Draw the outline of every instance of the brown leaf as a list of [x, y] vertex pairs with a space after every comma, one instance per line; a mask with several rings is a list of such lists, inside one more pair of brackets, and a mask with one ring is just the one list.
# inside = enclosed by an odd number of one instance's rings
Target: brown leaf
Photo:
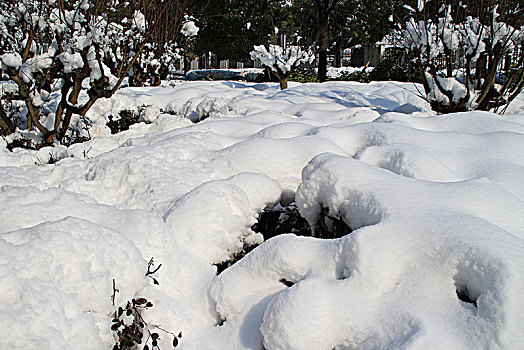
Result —
[[136, 304], [140, 304], [139, 305], [147, 303], [147, 299], [143, 298], [140, 298], [136, 299]]

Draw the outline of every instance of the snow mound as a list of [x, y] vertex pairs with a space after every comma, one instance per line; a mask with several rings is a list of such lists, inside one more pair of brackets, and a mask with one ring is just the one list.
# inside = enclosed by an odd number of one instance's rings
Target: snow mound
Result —
[[[263, 239], [260, 234], [253, 233], [250, 228], [256, 221], [256, 216], [267, 204], [278, 201], [281, 193], [280, 186], [268, 177], [262, 174], [242, 173], [227, 179], [206, 182], [176, 201], [164, 216], [164, 220], [176, 233], [175, 237], [189, 247], [195, 254], [199, 254], [208, 261], [219, 262], [226, 260], [235, 252], [240, 251], [244, 244], [250, 245], [262, 243]], [[215, 247], [211, 252], [201, 249], [205, 246]], [[195, 217], [201, 217], [196, 222]]]
[[[316, 222], [320, 204], [327, 206], [358, 231], [341, 239], [327, 242], [290, 235], [278, 237], [261, 246], [228, 271], [220, 275], [211, 290], [217, 301], [217, 311], [230, 323], [259, 322], [261, 334], [257, 337], [269, 349], [330, 349], [334, 347], [387, 348], [409, 345], [416, 348], [442, 346], [444, 340], [446, 348], [480, 347], [496, 339], [507, 339], [499, 344], [506, 347], [519, 337], [522, 320], [518, 291], [524, 285], [518, 271], [524, 260], [524, 256], [519, 253], [523, 231], [514, 224], [519, 220], [513, 209], [521, 213], [524, 208], [521, 201], [508, 194], [495, 198], [496, 188], [481, 181], [445, 185], [420, 182], [373, 167], [347, 157], [327, 154], [315, 157], [304, 170], [302, 183], [297, 191], [297, 200], [301, 213], [311, 222]], [[476, 302], [475, 306], [459, 300], [457, 293], [465, 293]], [[278, 282], [283, 279], [295, 283], [289, 288]], [[465, 208], [464, 203], [476, 203], [475, 207]], [[246, 295], [240, 286], [247, 287], [250, 292]], [[512, 204], [504, 210], [503, 203]]]
[[[100, 331], [110, 326], [105, 312], [112, 307], [106, 291], [111, 290], [113, 277], [124, 287], [118, 298], [134, 297], [128, 292], [141, 289], [143, 272], [138, 265], [129, 265], [130, 261], [143, 261], [140, 251], [129, 240], [112, 230], [104, 228], [82, 219], [69, 217], [55, 222], [49, 222], [36, 226], [2, 235], [0, 245], [3, 252], [1, 259], [2, 272], [0, 285], [4, 315], [17, 314], [17, 324], [11, 324], [9, 332], [5, 333], [0, 341], [3, 348], [19, 346], [21, 339], [25, 339], [27, 347], [103, 348], [104, 344], [112, 340], [111, 334]], [[3, 321], [7, 321], [6, 316], [2, 316]]]
[[[519, 296], [524, 287], [524, 182], [524, 118], [521, 97], [513, 102], [510, 113], [503, 116], [480, 112], [435, 116], [412, 84], [392, 82], [369, 83], [335, 82], [320, 84], [292, 84], [283, 92], [277, 85], [221, 81], [195, 81], [151, 88], [123, 88], [110, 99], [101, 99], [91, 108], [92, 139], [87, 143], [37, 150], [6, 149], [6, 142], [0, 138], [0, 252], [0, 348], [63, 348], [86, 349], [112, 348], [116, 341], [110, 327], [113, 312], [132, 298], [145, 297], [155, 305], [142, 313], [154, 331], [160, 333], [159, 348], [171, 348], [172, 335], [155, 327], [182, 334], [179, 347], [187, 349], [462, 349], [483, 348], [518, 349], [524, 347], [524, 308]], [[256, 231], [260, 212], [290, 205], [315, 231], [324, 220], [343, 221], [353, 232], [335, 240], [285, 234], [266, 240]], [[106, 122], [126, 109], [139, 114], [140, 122], [112, 136]], [[158, 285], [145, 273], [152, 257], [159, 270], [155, 274]], [[218, 274], [217, 265], [236, 262]], [[112, 304], [113, 280], [118, 291]], [[5, 57], [6, 65], [17, 59]]]

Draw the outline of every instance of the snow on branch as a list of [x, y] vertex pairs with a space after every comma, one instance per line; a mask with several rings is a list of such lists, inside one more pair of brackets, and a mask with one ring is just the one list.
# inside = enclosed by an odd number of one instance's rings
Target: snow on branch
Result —
[[303, 63], [309, 62], [311, 63], [315, 57], [311, 50], [304, 50], [297, 46], [290, 46], [285, 49], [278, 45], [269, 45], [269, 50], [263, 45], [259, 46], [254, 46], [254, 50], [250, 54], [252, 59], [260, 62], [263, 66], [269, 68], [278, 78], [286, 78], [297, 68]]
[[[404, 48], [415, 56], [415, 64], [420, 67], [421, 76], [428, 99], [438, 112], [448, 112], [475, 109], [489, 110], [506, 104], [514, 98], [516, 90], [521, 91], [523, 87], [522, 81], [523, 69], [510, 69], [516, 62], [522, 62], [523, 50], [516, 50], [524, 43], [524, 20], [516, 21], [514, 17], [508, 15], [507, 8], [501, 8], [496, 1], [488, 1], [485, 11], [475, 11], [463, 6], [462, 11], [471, 11], [458, 16], [456, 7], [441, 5], [435, 16], [425, 12], [425, 1], [418, 0], [416, 9], [405, 4], [409, 18], [402, 27], [396, 41], [397, 45]], [[498, 11], [506, 11], [502, 14]]]
[[[133, 82], [145, 81], [144, 76], [159, 75], [160, 70], [166, 71], [176, 57], [177, 41], [185, 36], [194, 37], [199, 31], [190, 17], [184, 17], [181, 7], [178, 12], [166, 11], [163, 6], [182, 6], [177, 0], [138, 0], [133, 2], [116, 0], [89, 0], [56, 1], [25, 0], [21, 1], [0, 1], [0, 79], [13, 81], [18, 86], [18, 93], [12, 95], [12, 100], [26, 104], [26, 128], [29, 132], [36, 127], [40, 133], [43, 143], [51, 143], [64, 138], [72, 120], [83, 118], [97, 99], [112, 96], [127, 76], [133, 76]], [[2, 119], [13, 118], [8, 102], [0, 105]], [[1, 129], [4, 134], [14, 133], [13, 126], [7, 130]], [[165, 28], [165, 23], [173, 23], [170, 28]], [[49, 101], [49, 96], [54, 96], [55, 102]], [[9, 124], [4, 119], [1, 125]]]
[[199, 30], [194, 21], [188, 21], [183, 24], [181, 32], [184, 36], [188, 37], [192, 37], [196, 36]]

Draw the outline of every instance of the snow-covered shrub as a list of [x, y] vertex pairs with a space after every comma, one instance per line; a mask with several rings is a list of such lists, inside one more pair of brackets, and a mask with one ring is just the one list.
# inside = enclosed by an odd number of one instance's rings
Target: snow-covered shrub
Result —
[[509, 104], [524, 88], [524, 8], [516, 1], [501, 2], [493, 0], [483, 2], [465, 1], [453, 5], [434, 0], [424, 1], [407, 1], [404, 7], [408, 19], [397, 33], [397, 44], [415, 56], [414, 61], [425, 89], [426, 96], [435, 111], [445, 113], [475, 109], [482, 110], [492, 110]]
[[279, 80], [281, 89], [287, 89], [287, 80], [290, 74], [295, 70], [303, 63], [313, 61], [315, 57], [313, 53], [309, 50], [304, 50], [297, 46], [290, 46], [284, 49], [284, 48], [278, 45], [269, 45], [269, 50], [264, 45], [254, 46], [254, 50], [250, 54], [252, 59], [257, 61], [272, 72]]
[[[4, 135], [13, 134], [16, 129], [25, 127], [29, 132], [36, 126], [35, 139], [42, 145], [51, 144], [56, 140], [63, 141], [66, 136], [83, 138], [88, 136], [85, 114], [99, 98], [112, 96], [130, 72], [137, 73], [140, 67], [137, 63], [147, 48], [156, 48], [155, 53], [160, 54], [174, 46], [172, 33], [180, 33], [180, 29], [165, 29], [166, 24], [171, 24], [171, 17], [175, 15], [182, 19], [180, 12], [164, 10], [170, 6], [177, 5], [178, 1], [155, 1], [85, 0], [63, 1], [24, 0], [22, 1], [0, 1], [0, 59], [2, 80], [14, 82], [15, 90], [3, 95], [0, 111], [0, 127]], [[20, 123], [20, 104], [24, 107], [22, 113], [25, 126]]]
[[[173, 73], [177, 71], [177, 63], [187, 55], [187, 51], [191, 50], [193, 46], [193, 41], [199, 30], [195, 23], [194, 18], [187, 15], [183, 17], [174, 17], [171, 26], [174, 28], [166, 29], [166, 33], [172, 32], [169, 36], [171, 40], [156, 40], [145, 45], [133, 68], [130, 72], [130, 85], [134, 86], [151, 85], [159, 85], [161, 80], [174, 79]], [[179, 7], [183, 7], [180, 2], [175, 2]], [[162, 37], [167, 34], [159, 34]], [[178, 13], [182, 10], [179, 8]], [[175, 29], [182, 28], [179, 30]]]

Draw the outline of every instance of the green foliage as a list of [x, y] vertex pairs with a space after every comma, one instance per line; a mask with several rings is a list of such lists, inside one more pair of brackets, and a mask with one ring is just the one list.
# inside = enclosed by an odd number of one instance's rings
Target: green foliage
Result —
[[215, 81], [224, 80], [223, 76], [217, 73], [211, 73], [202, 77], [200, 80], [207, 81]]
[[309, 46], [316, 44], [319, 29], [316, 2], [313, 0], [295, 0], [292, 7], [289, 9], [290, 15], [294, 20], [295, 26], [293, 30], [301, 36], [300, 45]]
[[396, 48], [388, 49], [384, 56], [376, 67], [370, 72], [369, 76], [370, 80], [383, 81], [391, 80], [405, 82], [420, 82], [420, 76], [416, 67], [412, 61], [412, 56], [407, 53], [404, 49]]
[[370, 82], [369, 73], [367, 73], [364, 69], [358, 72], [351, 72], [353, 73], [347, 72], [342, 72], [340, 76], [331, 80], [342, 81], [355, 81], [359, 82], [366, 83]]
[[292, 81], [302, 83], [309, 83], [314, 82], [318, 83], [319, 81], [316, 74], [315, 70], [311, 69], [307, 70], [308, 69], [297, 69], [297, 70], [291, 73], [288, 79], [290, 81]]

